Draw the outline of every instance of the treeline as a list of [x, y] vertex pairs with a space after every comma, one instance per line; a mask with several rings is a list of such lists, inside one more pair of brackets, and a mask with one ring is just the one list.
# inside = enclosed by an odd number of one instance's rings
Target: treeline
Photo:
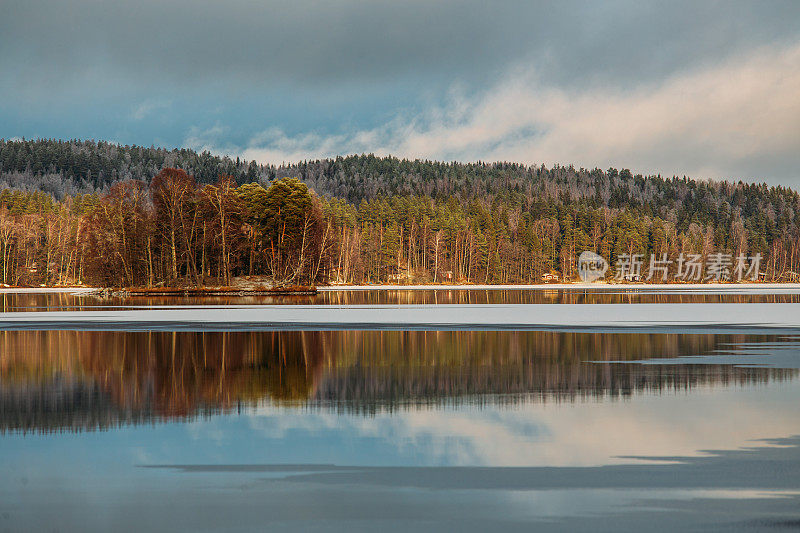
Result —
[[744, 183], [697, 181], [686, 178], [635, 175], [628, 169], [591, 170], [560, 166], [550, 168], [503, 162], [489, 163], [451, 163], [358, 155], [275, 166], [181, 149], [149, 148], [91, 141], [27, 140], [9, 141], [0, 139], [0, 188], [46, 192], [56, 199], [88, 193], [103, 193], [117, 181], [138, 180], [147, 183], [164, 168], [181, 168], [201, 184], [215, 183], [220, 175], [228, 176], [238, 185], [255, 182], [265, 185], [285, 177], [297, 177], [322, 196], [339, 198], [357, 205], [362, 201], [395, 196], [426, 196], [442, 202], [452, 196], [462, 201], [489, 196], [504, 197], [526, 209], [540, 201], [565, 204], [581, 201], [590, 206], [629, 210], [674, 221], [682, 232], [693, 222], [717, 225], [733, 213], [747, 219], [762, 213], [774, 221], [787, 217], [792, 221], [798, 206], [798, 194], [789, 188]]
[[[226, 285], [236, 276], [268, 276], [278, 284], [395, 282], [529, 283], [542, 281], [543, 275], [557, 270], [564, 279], [575, 279], [577, 256], [588, 249], [610, 259], [623, 254], [643, 254], [645, 265], [649, 256], [726, 253], [733, 256], [762, 254], [761, 270], [768, 281], [792, 280], [800, 265], [800, 235], [796, 214], [798, 194], [785, 189], [764, 189], [759, 201], [775, 200], [749, 217], [729, 203], [720, 204], [709, 221], [696, 214], [688, 223], [635, 208], [615, 208], [583, 198], [536, 197], [529, 200], [513, 193], [451, 196], [392, 195], [354, 203], [318, 195], [303, 182], [293, 178], [278, 179], [265, 186], [257, 182], [238, 185], [232, 176], [221, 175], [214, 183], [202, 184], [184, 170], [166, 167], [150, 181], [128, 180], [115, 182], [105, 193], [79, 194], [56, 200], [49, 194], [6, 189], [0, 192], [0, 282], [11, 285], [67, 284], [78, 283], [101, 286]], [[712, 186], [732, 188], [730, 198], [739, 198], [740, 190], [731, 184]], [[745, 194], [740, 202], [752, 202]]]
[[213, 183], [221, 175], [230, 176], [239, 183], [272, 179], [258, 164], [214, 156], [207, 152], [199, 153], [186, 149], [167, 150], [162, 148], [119, 145], [102, 141], [58, 140], [41, 139], [37, 140], [0, 140], [0, 188], [47, 192], [57, 199], [78, 194], [105, 192], [115, 182], [130, 180], [149, 181], [164, 168], [182, 168], [202, 183]]

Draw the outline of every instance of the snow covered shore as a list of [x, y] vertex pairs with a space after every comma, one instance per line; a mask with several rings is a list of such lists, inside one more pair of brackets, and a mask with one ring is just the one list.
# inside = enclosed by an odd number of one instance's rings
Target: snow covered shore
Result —
[[[719, 294], [800, 294], [800, 283], [742, 283], [720, 284], [653, 284], [639, 283], [635, 284], [579, 283], [520, 285], [336, 285], [315, 287], [320, 292], [355, 291], [475, 291], [498, 290], [561, 291], [619, 292], [626, 291], [651, 292], [667, 294], [674, 293]], [[35, 294], [59, 293], [78, 294], [90, 294], [100, 289], [90, 287], [0, 287], [0, 294], [24, 293]]]
[[518, 285], [338, 285], [317, 287], [317, 291], [377, 291], [381, 290], [402, 291], [440, 291], [463, 290], [467, 291], [508, 290], [552, 291], [556, 290], [573, 291], [611, 292], [620, 291], [640, 291], [664, 293], [733, 294], [739, 293], [746, 294], [800, 294], [800, 283], [742, 283], [720, 284], [648, 284], [566, 283], [554, 284]]
[[89, 287], [26, 287], [22, 288], [18, 287], [0, 287], [0, 294], [12, 294], [16, 293], [39, 294], [56, 293], [79, 294], [87, 294], [96, 291], [97, 289]]
[[399, 305], [348, 305], [210, 306], [160, 307], [137, 310], [60, 311], [0, 313], [0, 330], [49, 330], [53, 329], [138, 331], [145, 330], [183, 330], [196, 331], [231, 330], [489, 330], [629, 331], [680, 332], [698, 332], [775, 333], [800, 334], [800, 304], [788, 303], [706, 303], [678, 304], [547, 304]]

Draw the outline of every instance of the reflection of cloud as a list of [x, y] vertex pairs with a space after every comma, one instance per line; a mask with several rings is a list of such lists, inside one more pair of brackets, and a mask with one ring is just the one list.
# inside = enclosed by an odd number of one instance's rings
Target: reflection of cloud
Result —
[[549, 87], [528, 69], [519, 69], [479, 97], [470, 98], [453, 93], [447, 105], [412, 116], [400, 116], [377, 128], [333, 135], [311, 133], [289, 136], [274, 128], [254, 137], [241, 153], [245, 158], [274, 163], [354, 153], [370, 152], [414, 158], [431, 158], [447, 160], [511, 160], [520, 162], [626, 166], [646, 172], [685, 173], [700, 177], [761, 177], [766, 159], [790, 176], [799, 161], [796, 148], [800, 142], [800, 43], [787, 47], [765, 47], [742, 59], [679, 75], [657, 86], [564, 90]]
[[513, 407], [493, 406], [480, 408], [472, 406], [379, 413], [373, 418], [324, 412], [310, 412], [266, 404], [257, 408], [249, 423], [253, 430], [270, 439], [311, 439], [320, 431], [334, 431], [365, 446], [387, 446], [415, 464], [518, 466], [591, 466], [635, 461], [621, 456], [694, 456], [706, 450], [733, 448], [752, 445], [752, 441], [800, 434], [800, 420], [796, 417], [797, 385], [774, 385], [768, 393], [755, 389], [695, 389], [691, 395], [640, 396], [634, 401], [619, 401], [560, 403], [530, 403]]
[[253, 429], [260, 432], [273, 439], [285, 439], [291, 430], [300, 430], [310, 432], [326, 429], [328, 430], [337, 428], [343, 419], [331, 414], [321, 412], [317, 413], [307, 412], [298, 415], [294, 409], [281, 406], [274, 406], [267, 404], [263, 407], [255, 408], [256, 415], [249, 418], [249, 426]]

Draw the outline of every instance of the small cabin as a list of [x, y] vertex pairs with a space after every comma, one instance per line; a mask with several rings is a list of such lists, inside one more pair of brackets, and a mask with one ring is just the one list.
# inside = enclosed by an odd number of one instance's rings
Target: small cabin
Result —
[[546, 283], [557, 282], [559, 281], [559, 277], [558, 273], [553, 272], [549, 272], [542, 275], [542, 281]]

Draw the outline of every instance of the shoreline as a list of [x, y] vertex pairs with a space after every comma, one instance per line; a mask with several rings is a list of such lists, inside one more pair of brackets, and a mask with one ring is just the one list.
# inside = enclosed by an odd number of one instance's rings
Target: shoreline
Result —
[[[749, 293], [757, 291], [800, 294], [800, 283], [708, 283], [680, 284], [676, 283], [658, 284], [634, 283], [625, 284], [585, 283], [540, 284], [425, 285], [337, 285], [315, 286], [316, 292], [372, 291], [529, 291], [590, 291], [594, 292], [619, 291], [645, 291], [669, 293], [694, 291], [724, 293], [738, 292]], [[298, 291], [269, 289], [265, 290], [239, 289], [217, 290], [209, 288], [164, 288], [149, 289], [145, 288], [115, 289], [96, 287], [0, 287], [0, 294], [66, 294], [87, 295], [106, 291], [127, 293], [132, 296], [201, 295], [226, 295], [237, 296], [264, 295], [305, 295], [308, 291]]]
[[53, 311], [12, 312], [0, 313], [0, 330], [83, 330], [128, 331], [152, 330], [175, 331], [363, 330], [419, 330], [440, 331], [463, 330], [499, 331], [508, 330], [591, 332], [789, 334], [800, 334], [800, 318], [795, 311], [798, 303], [752, 303], [745, 305], [721, 303], [695, 304], [643, 303], [637, 304], [455, 304], [440, 306], [435, 304], [303, 305], [206, 306], [166, 307], [130, 310]]
[[388, 290], [399, 291], [454, 290], [594, 290], [602, 291], [631, 290], [676, 291], [709, 290], [730, 291], [763, 289], [767, 288], [800, 291], [800, 283], [707, 283], [683, 284], [677, 283], [653, 284], [639, 283], [619, 284], [597, 283], [576, 283], [531, 284], [443, 285], [339, 285], [317, 286], [318, 292]]
[[59, 293], [76, 294], [88, 294], [102, 289], [91, 287], [0, 287], [0, 294], [24, 293], [31, 294]]

